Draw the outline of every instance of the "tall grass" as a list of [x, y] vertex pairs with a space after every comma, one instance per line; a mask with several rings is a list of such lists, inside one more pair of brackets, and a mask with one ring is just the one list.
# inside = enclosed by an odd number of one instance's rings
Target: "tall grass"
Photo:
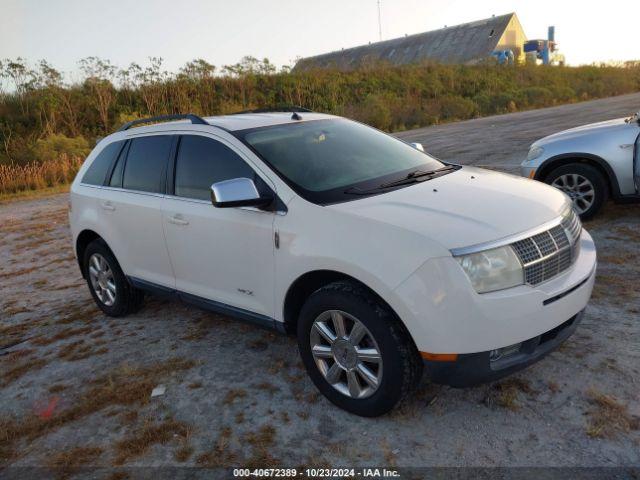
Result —
[[[506, 68], [491, 64], [472, 66], [435, 64], [431, 63], [397, 66], [379, 64], [356, 70], [274, 71], [272, 64], [249, 57], [238, 64], [217, 69], [203, 60], [191, 61], [177, 73], [163, 70], [161, 59], [151, 59], [151, 65], [145, 68], [133, 64], [125, 69], [119, 69], [106, 60], [91, 57], [79, 63], [85, 78], [74, 84], [65, 83], [61, 74], [45, 61], [32, 69], [24, 59], [0, 60], [0, 193], [11, 193], [60, 185], [70, 181], [97, 138], [109, 134], [126, 121], [147, 116], [189, 112], [202, 115], [216, 115], [286, 104], [306, 107], [316, 111], [343, 115], [388, 131], [396, 131], [495, 114], [545, 107], [640, 91], [640, 62], [629, 62], [622, 66], [540, 67], [523, 65]], [[4, 85], [11, 87], [2, 92]]]
[[0, 164], [0, 195], [14, 194], [25, 191], [42, 189], [70, 183], [73, 179], [82, 164], [83, 160], [81, 157], [67, 155], [63, 153], [58, 158], [47, 160], [43, 162], [32, 162], [24, 165], [14, 164]]

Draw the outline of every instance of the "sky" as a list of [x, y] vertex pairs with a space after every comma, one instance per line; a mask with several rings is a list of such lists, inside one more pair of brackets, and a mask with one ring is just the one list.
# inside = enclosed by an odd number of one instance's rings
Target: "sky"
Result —
[[[100, 0], [0, 0], [0, 59], [22, 57], [34, 64], [44, 58], [72, 79], [78, 72], [77, 60], [89, 56], [100, 56], [123, 68], [133, 62], [145, 65], [149, 56], [162, 56], [166, 70], [176, 71], [190, 59], [202, 58], [217, 66], [233, 64], [246, 55], [269, 59], [278, 66], [294, 63], [297, 58], [378, 41], [378, 0]], [[381, 0], [383, 40], [512, 12], [516, 12], [528, 38], [545, 38], [549, 24], [556, 26], [556, 40], [569, 65], [616, 60], [640, 59], [639, 23], [640, 19], [640, 2], [636, 0], [580, 1], [542, 0]]]

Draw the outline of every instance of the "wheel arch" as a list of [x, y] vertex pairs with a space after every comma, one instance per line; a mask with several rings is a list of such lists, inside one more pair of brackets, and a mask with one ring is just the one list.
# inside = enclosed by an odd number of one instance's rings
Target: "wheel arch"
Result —
[[394, 315], [407, 332], [413, 341], [408, 329], [391, 305], [378, 293], [372, 288], [360, 280], [350, 275], [334, 270], [312, 270], [301, 275], [290, 285], [284, 298], [283, 309], [283, 316], [285, 331], [290, 334], [294, 334], [296, 332], [298, 317], [303, 305], [309, 296], [322, 287], [338, 281], [348, 281], [361, 287], [370, 293]]
[[615, 198], [620, 197], [620, 191], [616, 175], [610, 165], [602, 157], [588, 153], [573, 152], [575, 153], [567, 153], [554, 156], [544, 161], [536, 171], [534, 179], [542, 181], [555, 169], [562, 166], [574, 163], [580, 163], [592, 166], [600, 172], [605, 180], [609, 189], [610, 194]]
[[84, 229], [86, 230], [81, 231], [76, 240], [76, 255], [79, 268], [84, 279], [85, 273], [83, 263], [84, 253], [88, 245], [92, 242], [97, 239], [103, 239], [100, 235], [94, 231], [89, 229]]

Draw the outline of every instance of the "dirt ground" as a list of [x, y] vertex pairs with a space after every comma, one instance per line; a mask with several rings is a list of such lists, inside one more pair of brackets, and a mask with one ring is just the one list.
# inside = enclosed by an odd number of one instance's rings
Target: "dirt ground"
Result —
[[[126, 478], [127, 473], [112, 468], [138, 466], [266, 467], [335, 466], [640, 466], [640, 295], [637, 288], [640, 277], [640, 207], [609, 205], [603, 215], [585, 225], [595, 239], [600, 256], [595, 293], [577, 332], [558, 350], [525, 371], [498, 383], [462, 390], [422, 383], [418, 393], [399, 409], [378, 419], [363, 419], [340, 410], [321, 397], [305, 374], [293, 339], [172, 301], [148, 298], [141, 312], [123, 319], [109, 319], [95, 307], [72, 254], [66, 213], [67, 195], [55, 196], [0, 205], [0, 472], [21, 472], [15, 467], [38, 466], [53, 468], [58, 476], [74, 475], [82, 466], [105, 467], [104, 477]], [[151, 398], [154, 387], [165, 386], [164, 394]]]

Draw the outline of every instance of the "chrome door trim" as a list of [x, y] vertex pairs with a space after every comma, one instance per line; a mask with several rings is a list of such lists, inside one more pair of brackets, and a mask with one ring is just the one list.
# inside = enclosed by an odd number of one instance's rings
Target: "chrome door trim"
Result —
[[[202, 204], [212, 206], [210, 207], [215, 208], [210, 201], [203, 200], [177, 196], [175, 195], [165, 194], [164, 198], [172, 200], [177, 200], [188, 203]], [[254, 207], [232, 207], [232, 209], [236, 209], [250, 211], [265, 214], [269, 214], [286, 215], [286, 212], [280, 211], [272, 211], [264, 210]]]
[[101, 185], [94, 185], [81, 182], [77, 185], [80, 186], [85, 187], [99, 189], [101, 189], [105, 186]]
[[165, 197], [165, 194], [153, 192], [140, 191], [136, 190], [122, 188], [120, 187], [102, 186], [101, 188], [104, 190], [119, 192], [126, 193], [130, 193], [140, 195], [151, 196], [161, 198]]

